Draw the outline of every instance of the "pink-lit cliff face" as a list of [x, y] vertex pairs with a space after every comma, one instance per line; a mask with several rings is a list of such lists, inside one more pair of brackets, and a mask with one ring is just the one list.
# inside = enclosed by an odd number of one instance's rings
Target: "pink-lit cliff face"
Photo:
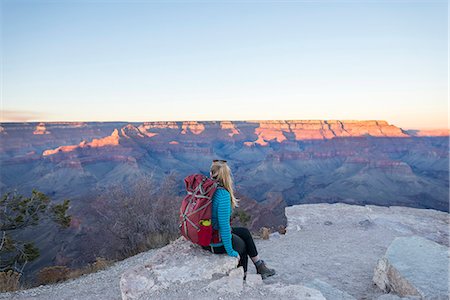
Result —
[[[448, 130], [407, 132], [382, 120], [358, 121], [350, 120], [346, 121], [332, 120], [277, 120], [273, 121], [259, 121], [237, 122], [228, 121], [214, 122], [200, 122], [194, 121], [178, 122], [146, 122], [136, 126], [128, 124], [119, 129], [115, 129], [111, 135], [100, 138], [94, 138], [91, 142], [83, 141], [76, 145], [60, 146], [54, 149], [43, 150], [43, 156], [49, 156], [57, 153], [68, 152], [84, 148], [98, 148], [120, 146], [120, 140], [134, 138], [145, 140], [155, 144], [155, 148], [162, 147], [156, 144], [167, 144], [176, 146], [182, 143], [185, 149], [189, 148], [188, 144], [201, 139], [211, 140], [220, 133], [232, 140], [241, 141], [244, 146], [251, 147], [256, 145], [266, 147], [272, 142], [283, 144], [305, 140], [325, 140], [337, 138], [370, 136], [375, 137], [391, 137], [402, 138], [416, 136], [448, 136]], [[40, 131], [49, 133], [44, 124], [40, 123], [38, 127]], [[284, 155], [304, 156], [304, 153], [290, 154], [286, 151]], [[1, 132], [6, 134], [4, 127]]]
[[221, 124], [220, 125], [222, 130], [229, 131], [228, 135], [231, 137], [233, 137], [235, 135], [239, 134], [239, 131], [238, 131], [233, 123], [234, 122], [228, 121], [223, 121], [219, 123]]
[[254, 130], [258, 138], [252, 142], [246, 142], [245, 145], [250, 146], [254, 144], [258, 144], [262, 146], [266, 146], [268, 141], [276, 141], [280, 143], [287, 140], [286, 135], [291, 133], [295, 135], [295, 140], [319, 140], [330, 139], [338, 137], [354, 137], [367, 135], [377, 137], [410, 137], [399, 128], [393, 125], [389, 125], [386, 121], [345, 121], [331, 120], [327, 121], [317, 120], [301, 120], [297, 121], [266, 121], [256, 122], [260, 126]]
[[98, 139], [94, 139], [90, 142], [83, 141], [79, 144], [77, 145], [61, 146], [55, 149], [51, 150], [46, 150], [43, 152], [43, 156], [47, 156], [62, 152], [71, 152], [79, 148], [85, 148], [89, 147], [94, 148], [98, 148], [108, 146], [115, 146], [119, 145], [119, 132], [116, 128], [111, 135], [103, 138]]
[[142, 133], [148, 137], [153, 137], [159, 135], [157, 134], [159, 133], [154, 131], [166, 130], [178, 130], [179, 128], [178, 124], [175, 122], [144, 122], [143, 124], [138, 127], [138, 128]]
[[205, 129], [205, 125], [200, 122], [194, 121], [186, 121], [188, 122], [184, 122], [183, 121], [181, 134], [185, 134], [189, 131], [188, 130], [194, 134], [198, 135], [202, 133]]

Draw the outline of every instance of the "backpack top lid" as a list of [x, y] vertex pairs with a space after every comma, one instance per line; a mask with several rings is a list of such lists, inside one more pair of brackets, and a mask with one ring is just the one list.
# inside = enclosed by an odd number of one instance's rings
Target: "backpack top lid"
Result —
[[202, 174], [193, 174], [188, 176], [184, 179], [186, 191], [190, 194], [199, 195], [207, 195], [211, 198], [216, 189], [220, 184], [216, 181]]

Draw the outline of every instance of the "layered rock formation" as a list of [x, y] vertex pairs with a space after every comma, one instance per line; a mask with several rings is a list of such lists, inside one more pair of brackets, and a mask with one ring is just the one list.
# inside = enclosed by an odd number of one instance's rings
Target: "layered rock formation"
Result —
[[436, 243], [430, 240], [417, 236], [410, 237], [397, 237], [391, 244], [387, 250], [385, 255], [379, 260], [374, 272], [373, 280], [378, 287], [386, 292], [393, 292], [402, 296], [417, 296], [421, 299], [448, 299], [449, 295], [449, 273], [450, 259], [448, 247]]
[[[93, 138], [91, 142], [86, 142], [84, 138], [82, 142], [75, 145], [58, 146], [54, 149], [46, 149], [42, 152], [43, 156], [53, 155], [57, 153], [74, 151], [81, 147], [96, 147], [115, 146], [119, 145], [119, 131], [122, 138], [149, 139], [147, 143], [157, 150], [163, 148], [165, 152], [168, 146], [174, 141], [186, 144], [193, 143], [201, 143], [213, 139], [222, 139], [226, 142], [230, 139], [241, 142], [243, 146], [251, 147], [256, 145], [266, 147], [271, 143], [280, 143], [287, 146], [297, 146], [291, 142], [300, 141], [324, 140], [349, 137], [378, 137], [401, 138], [414, 136], [401, 129], [384, 121], [341, 121], [335, 120], [325, 121], [317, 120], [310, 121], [260, 121], [238, 122], [225, 121], [221, 122], [198, 122], [194, 121], [180, 122], [146, 122], [142, 124], [127, 124], [118, 129], [116, 127], [111, 135], [100, 138]], [[304, 158], [309, 157], [307, 153], [289, 152], [289, 150], [283, 154], [283, 159], [289, 158]], [[49, 134], [45, 123], [40, 123], [33, 134]], [[86, 124], [78, 124], [79, 127], [86, 127]], [[318, 153], [319, 157], [324, 156]]]
[[234, 122], [228, 121], [223, 121], [219, 123], [221, 124], [220, 125], [222, 130], [227, 130], [231, 131], [227, 134], [231, 137], [235, 135], [240, 134], [239, 129], [238, 131], [233, 123]]
[[189, 122], [183, 122], [181, 126], [182, 129], [181, 134], [186, 134], [188, 133], [188, 129], [191, 133], [198, 135], [202, 133], [205, 129], [205, 125], [200, 122], [195, 121], [191, 121]]
[[259, 127], [255, 129], [255, 133], [259, 138], [253, 143], [266, 146], [268, 141], [276, 141], [280, 143], [288, 139], [285, 135], [294, 134], [295, 140], [319, 140], [343, 137], [372, 136], [375, 137], [408, 137], [409, 135], [399, 128], [393, 125], [389, 125], [386, 121], [355, 121], [351, 120], [347, 121], [331, 120], [326, 121], [318, 120], [307, 120], [303, 121], [271, 121], [259, 122]]
[[[71, 152], [77, 149], [82, 148], [89, 148], [87, 147], [97, 148], [109, 146], [115, 146], [119, 145], [119, 138], [120, 140], [119, 132], [116, 128], [110, 136], [98, 139], [94, 139], [90, 142], [84, 141], [77, 145], [66, 146], [62, 146], [52, 150], [45, 150], [42, 155], [47, 156], [62, 152]], [[126, 135], [126, 131], [123, 127], [121, 131], [123, 137], [129, 137]]]

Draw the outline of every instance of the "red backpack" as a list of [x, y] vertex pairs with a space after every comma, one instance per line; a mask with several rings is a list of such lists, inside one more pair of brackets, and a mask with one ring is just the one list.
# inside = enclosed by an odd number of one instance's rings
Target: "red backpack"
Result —
[[180, 222], [179, 227], [183, 236], [192, 242], [204, 246], [209, 246], [210, 243], [218, 243], [221, 241], [219, 231], [213, 228], [211, 219], [212, 213], [212, 198], [218, 186], [218, 182], [201, 174], [194, 174], [186, 177], [184, 180], [187, 193], [182, 202], [180, 210]]

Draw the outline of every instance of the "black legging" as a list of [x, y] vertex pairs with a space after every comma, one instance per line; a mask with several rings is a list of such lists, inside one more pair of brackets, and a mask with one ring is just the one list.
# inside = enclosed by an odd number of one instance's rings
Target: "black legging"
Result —
[[[238, 266], [243, 266], [244, 272], [247, 272], [248, 260], [248, 256], [253, 257], [257, 256], [258, 254], [257, 250], [250, 232], [247, 228], [243, 227], [232, 227], [232, 245], [233, 249], [239, 253], [240, 259]], [[224, 246], [213, 247], [214, 253], [221, 254], [226, 252]], [[203, 249], [211, 251], [211, 248], [207, 246], [203, 246]]]

